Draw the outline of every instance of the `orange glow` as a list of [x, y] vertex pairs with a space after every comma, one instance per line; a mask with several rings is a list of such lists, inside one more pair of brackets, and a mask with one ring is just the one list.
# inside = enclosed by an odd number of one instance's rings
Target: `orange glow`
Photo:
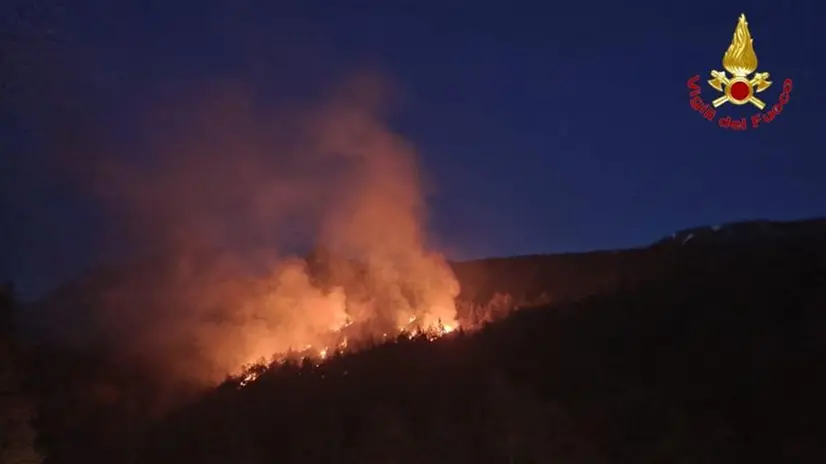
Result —
[[[431, 342], [436, 340], [455, 331], [457, 326], [455, 325], [447, 325], [438, 324], [423, 328], [415, 328], [409, 329], [405, 327], [399, 328], [399, 334], [411, 340], [419, 336], [424, 336], [426, 340]], [[240, 386], [243, 387], [248, 385], [256, 380], [260, 374], [260, 364], [252, 362], [244, 365], [233, 372], [232, 376], [237, 378]], [[318, 365], [328, 359], [332, 346], [322, 346], [318, 347], [311, 345], [304, 345], [304, 351], [300, 354], [300, 359], [313, 359]], [[288, 353], [274, 353], [271, 358], [277, 362], [283, 362], [289, 358]], [[342, 341], [337, 345], [339, 350], [344, 353], [349, 352], [347, 338], [342, 338]], [[382, 340], [391, 343], [396, 340], [387, 340], [388, 334], [383, 332]], [[411, 316], [408, 321], [413, 323], [416, 319]]]
[[[244, 374], [244, 384], [254, 379], [245, 366], [291, 357], [305, 357], [320, 362], [340, 351], [351, 351], [370, 341], [393, 340], [404, 334], [435, 339], [458, 328], [456, 301], [460, 285], [442, 254], [428, 248], [426, 209], [416, 151], [383, 121], [384, 85], [374, 76], [356, 76], [329, 99], [288, 110], [256, 107], [256, 95], [211, 88], [199, 95], [194, 89], [192, 104], [158, 101], [162, 113], [174, 115], [175, 123], [154, 134], [155, 119], [148, 126], [146, 163], [107, 165], [96, 188], [118, 218], [136, 250], [146, 250], [164, 258], [164, 264], [145, 278], [115, 282], [104, 294], [106, 308], [90, 328], [126, 354], [141, 357], [165, 373], [164, 378], [209, 386], [223, 381], [228, 374]], [[306, 246], [309, 239], [318, 249], [311, 258], [283, 253]]]

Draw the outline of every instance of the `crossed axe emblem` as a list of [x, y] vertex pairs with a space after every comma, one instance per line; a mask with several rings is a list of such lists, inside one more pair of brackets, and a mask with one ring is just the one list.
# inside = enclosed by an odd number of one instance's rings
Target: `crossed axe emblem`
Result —
[[725, 71], [720, 71], [712, 70], [711, 75], [712, 79], [708, 81], [709, 85], [715, 89], [726, 94], [712, 101], [713, 106], [716, 108], [727, 102], [737, 105], [743, 105], [747, 103], [751, 103], [761, 110], [765, 107], [765, 103], [755, 96], [755, 86], [757, 93], [764, 91], [773, 83], [768, 80], [770, 76], [768, 72], [756, 73], [752, 79], [748, 79], [746, 76], [738, 75], [733, 75], [731, 79], [727, 77]]

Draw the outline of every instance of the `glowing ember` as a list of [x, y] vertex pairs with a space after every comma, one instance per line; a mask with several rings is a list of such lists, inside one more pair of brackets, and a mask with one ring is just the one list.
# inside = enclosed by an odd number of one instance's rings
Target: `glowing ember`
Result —
[[248, 373], [244, 374], [240, 382], [240, 386], [245, 386], [254, 381], [258, 378], [259, 374], [255, 372], [246, 372]]

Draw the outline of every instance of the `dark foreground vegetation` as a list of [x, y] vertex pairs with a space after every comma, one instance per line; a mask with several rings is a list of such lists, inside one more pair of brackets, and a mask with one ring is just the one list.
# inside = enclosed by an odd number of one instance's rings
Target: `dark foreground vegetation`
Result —
[[[483, 300], [493, 291], [515, 294], [519, 302], [541, 297], [548, 305], [522, 309], [474, 334], [459, 333], [436, 341], [404, 339], [316, 366], [311, 363], [273, 367], [242, 389], [236, 380], [170, 411], [156, 414], [148, 409], [151, 380], [124, 374], [93, 356], [42, 346], [28, 363], [32, 393], [39, 397], [38, 448], [50, 463], [551, 463], [728, 463], [737, 462], [826, 463], [826, 235], [821, 221], [792, 226], [756, 224], [732, 233], [687, 232], [643, 250], [558, 257], [534, 257], [461, 264], [457, 270], [468, 298]], [[91, 379], [118, 375], [125, 389], [111, 394], [90, 391]]]

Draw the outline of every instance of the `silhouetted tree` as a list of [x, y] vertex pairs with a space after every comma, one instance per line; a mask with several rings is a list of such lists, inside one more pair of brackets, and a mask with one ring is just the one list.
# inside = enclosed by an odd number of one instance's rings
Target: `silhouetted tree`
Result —
[[0, 464], [37, 464], [43, 460], [34, 447], [36, 434], [32, 424], [36, 411], [33, 400], [23, 389], [24, 378], [23, 373], [25, 368], [20, 360], [21, 352], [14, 330], [16, 303], [13, 285], [6, 283], [0, 290]]
[[10, 337], [13, 330], [14, 321], [15, 293], [14, 283], [10, 282], [6, 282], [0, 286], [0, 337]]

